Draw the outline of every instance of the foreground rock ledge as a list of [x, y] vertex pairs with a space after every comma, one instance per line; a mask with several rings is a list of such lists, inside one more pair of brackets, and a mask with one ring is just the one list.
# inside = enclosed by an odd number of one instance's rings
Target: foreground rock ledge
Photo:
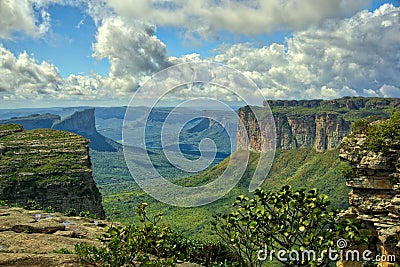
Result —
[[21, 208], [14, 208], [0, 207], [0, 266], [44, 266], [48, 267], [53, 266], [79, 266], [79, 260], [77, 256], [72, 254], [60, 254], [55, 251], [65, 249], [73, 252], [76, 243], [85, 242], [91, 245], [100, 245], [96, 238], [104, 232], [104, 227], [112, 223], [102, 220], [95, 220], [87, 218], [77, 217], [69, 217], [59, 213], [46, 213], [39, 210], [33, 211], [25, 210]]

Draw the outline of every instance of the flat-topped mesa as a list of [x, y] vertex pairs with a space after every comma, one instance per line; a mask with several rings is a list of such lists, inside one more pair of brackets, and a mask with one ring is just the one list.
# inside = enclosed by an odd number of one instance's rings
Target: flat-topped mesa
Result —
[[[268, 100], [264, 102], [264, 107], [244, 107], [238, 110], [238, 116], [243, 127], [239, 126], [237, 137], [237, 147], [242, 148], [249, 149], [256, 152], [261, 152], [266, 150], [265, 145], [266, 141], [261, 138], [265, 135], [262, 131], [271, 127], [266, 121], [262, 119], [264, 115], [269, 113], [269, 108], [264, 108], [268, 105], [271, 109], [274, 117], [276, 129], [276, 147], [286, 150], [300, 148], [313, 148], [317, 151], [323, 151], [338, 148], [342, 140], [350, 131], [351, 122], [373, 115], [375, 115], [379, 118], [389, 117], [391, 109], [400, 106], [400, 98], [376, 98], [354, 97], [343, 97], [343, 98], [331, 100]], [[251, 115], [252, 109], [256, 111], [261, 119], [259, 122]], [[255, 127], [258, 123], [260, 127]], [[258, 128], [262, 129], [260, 133]]]
[[28, 200], [34, 200], [43, 207], [51, 206], [57, 210], [63, 212], [70, 208], [75, 208], [78, 212], [89, 211], [104, 219], [105, 214], [101, 203], [102, 199], [101, 195], [93, 180], [87, 139], [72, 133], [47, 129], [39, 129], [23, 132], [20, 126], [14, 126], [16, 131], [10, 131], [10, 125], [0, 125], [0, 145], [3, 151], [0, 155], [0, 199], [13, 203], [26, 204]]
[[[349, 132], [350, 123], [346, 121], [339, 115], [334, 113], [320, 112], [312, 114], [289, 114], [281, 112], [273, 112], [273, 116], [275, 121], [276, 133], [276, 147], [281, 148], [286, 150], [300, 148], [313, 148], [318, 151], [324, 151], [328, 149], [333, 149], [338, 147], [344, 135]], [[253, 107], [250, 109], [249, 107], [239, 108], [238, 115], [241, 122], [239, 125], [237, 135], [237, 147], [251, 150], [257, 152], [265, 151], [267, 139], [262, 140], [261, 137], [265, 130], [271, 127], [268, 122], [261, 119], [258, 123], [254, 115], [251, 115], [253, 109], [262, 112], [262, 108]], [[259, 126], [263, 129], [260, 133]]]
[[[378, 143], [374, 143], [370, 136], [364, 133], [354, 134], [344, 138], [342, 144], [340, 151], [340, 158], [350, 164], [351, 168], [346, 175], [346, 183], [352, 189], [349, 195], [349, 200], [351, 207], [343, 216], [348, 217], [355, 217], [367, 223], [368, 226], [377, 241], [375, 245], [375, 252], [379, 255], [393, 255], [399, 257], [400, 253], [400, 134], [399, 127], [397, 124], [397, 128], [393, 129], [394, 137], [383, 140], [383, 144]], [[396, 263], [382, 262], [377, 266], [396, 266]], [[374, 124], [376, 125], [386, 123], [382, 121]], [[341, 266], [348, 266], [345, 263]], [[398, 265], [400, 258], [397, 259]]]

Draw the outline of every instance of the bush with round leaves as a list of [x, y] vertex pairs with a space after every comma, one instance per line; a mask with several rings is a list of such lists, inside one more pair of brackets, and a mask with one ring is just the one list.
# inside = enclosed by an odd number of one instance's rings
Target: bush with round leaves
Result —
[[[350, 247], [367, 241], [365, 234], [358, 230], [360, 226], [357, 222], [346, 219], [338, 220], [339, 210], [329, 208], [329, 202], [326, 195], [319, 194], [315, 188], [307, 192], [303, 190], [292, 190], [288, 185], [276, 192], [257, 189], [254, 193], [254, 197], [250, 198], [243, 196], [239, 196], [233, 205], [235, 210], [228, 214], [216, 216], [214, 227], [218, 234], [234, 252], [239, 261], [241, 266], [269, 266], [267, 261], [272, 259], [286, 266], [329, 266], [330, 262], [329, 257], [324, 257], [324, 253], [330, 249], [337, 249], [336, 239], [345, 239]], [[303, 257], [302, 252], [314, 251], [315, 255]], [[285, 256], [277, 257], [278, 251], [284, 251]]]

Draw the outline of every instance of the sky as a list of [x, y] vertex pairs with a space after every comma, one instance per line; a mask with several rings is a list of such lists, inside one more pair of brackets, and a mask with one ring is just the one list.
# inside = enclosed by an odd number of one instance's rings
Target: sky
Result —
[[[10, 108], [89, 105], [106, 106], [127, 105], [135, 92], [145, 84], [153, 75], [166, 68], [185, 62], [217, 62], [240, 71], [257, 85], [266, 99], [330, 99], [348, 96], [400, 97], [400, 1], [337, 0], [121, 0], [0, 0], [0, 108]], [[212, 94], [215, 98], [224, 98], [224, 92], [216, 87]], [[149, 95], [158, 95], [156, 88]], [[188, 96], [187, 91], [182, 97]]]

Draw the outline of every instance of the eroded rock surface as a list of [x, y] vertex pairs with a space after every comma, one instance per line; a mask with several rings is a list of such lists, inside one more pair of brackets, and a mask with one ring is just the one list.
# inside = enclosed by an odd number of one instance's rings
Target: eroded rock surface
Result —
[[[380, 262], [378, 266], [395, 266], [400, 263], [400, 140], [391, 140], [388, 151], [382, 152], [375, 152], [365, 149], [366, 136], [361, 134], [351, 137], [346, 137], [343, 141], [340, 157], [351, 164], [351, 171], [346, 179], [347, 185], [352, 188], [349, 197], [351, 208], [342, 216], [349, 217], [355, 217], [367, 223], [369, 229], [376, 243], [371, 245], [377, 254], [386, 256], [393, 255], [397, 257], [397, 263], [384, 262]], [[351, 266], [344, 263], [340, 266]]]
[[63, 254], [60, 252], [73, 252], [75, 244], [83, 242], [93, 245], [101, 245], [96, 238], [104, 232], [104, 227], [112, 223], [105, 221], [79, 217], [69, 217], [59, 213], [46, 213], [40, 210], [31, 211], [20, 208], [0, 207], [0, 266], [19, 266], [23, 267], [30, 266], [46, 267], [57, 266], [79, 266], [79, 261], [77, 256], [72, 254]]

